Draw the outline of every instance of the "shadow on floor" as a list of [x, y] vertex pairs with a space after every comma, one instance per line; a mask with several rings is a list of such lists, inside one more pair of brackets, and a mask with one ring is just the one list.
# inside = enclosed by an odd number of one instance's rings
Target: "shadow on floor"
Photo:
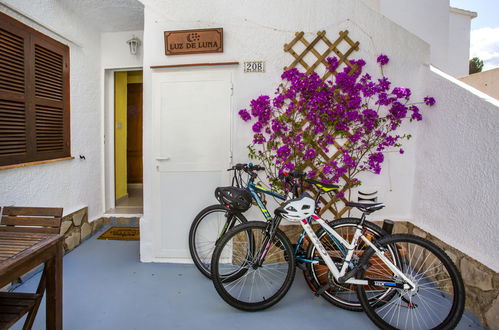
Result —
[[[321, 298], [315, 297], [308, 288], [299, 270], [292, 287], [286, 296], [276, 305], [266, 310], [252, 313], [237, 310], [228, 305], [219, 297], [210, 281], [201, 275], [193, 265], [177, 264], [139, 263], [139, 241], [113, 241], [96, 239], [106, 228], [64, 257], [64, 283], [63, 318], [64, 328], [72, 330], [115, 329], [125, 330], [132, 329], [215, 329], [220, 330], [249, 329], [253, 330], [282, 329], [290, 330], [321, 329], [376, 329], [364, 313], [349, 312], [335, 307]], [[45, 329], [45, 302], [42, 301], [33, 329]], [[474, 318], [465, 315], [457, 329], [480, 329]], [[35, 291], [39, 279], [37, 275], [15, 290], [22, 292]], [[22, 329], [24, 318], [11, 328]]]

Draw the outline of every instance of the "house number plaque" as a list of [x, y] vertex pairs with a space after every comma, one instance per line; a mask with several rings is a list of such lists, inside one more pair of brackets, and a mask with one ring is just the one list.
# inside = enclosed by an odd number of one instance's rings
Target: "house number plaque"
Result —
[[245, 73], [256, 72], [265, 72], [265, 62], [263, 61], [247, 61], [249, 62], [244, 62], [244, 71]]
[[223, 28], [215, 28], [213, 29], [183, 30], [171, 31], [164, 31], [165, 49], [166, 55], [176, 55], [200, 53], [212, 53], [223, 52]]

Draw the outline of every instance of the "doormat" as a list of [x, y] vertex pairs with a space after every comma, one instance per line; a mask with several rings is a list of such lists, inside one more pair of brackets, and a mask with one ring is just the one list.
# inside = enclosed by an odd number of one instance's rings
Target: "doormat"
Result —
[[122, 240], [140, 240], [139, 227], [112, 227], [108, 229], [108, 230], [98, 237], [98, 239]]

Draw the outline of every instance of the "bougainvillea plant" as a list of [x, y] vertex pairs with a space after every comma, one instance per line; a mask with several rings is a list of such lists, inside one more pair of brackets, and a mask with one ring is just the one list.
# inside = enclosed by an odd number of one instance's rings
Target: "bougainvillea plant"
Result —
[[[379, 174], [385, 158], [383, 152], [395, 148], [402, 154], [401, 141], [411, 136], [396, 134], [404, 121], [421, 121], [422, 117], [419, 106], [423, 103], [430, 107], [436, 103], [433, 97], [426, 97], [420, 102], [410, 102], [411, 90], [403, 87], [391, 87], [391, 83], [383, 73], [383, 66], [388, 65], [389, 59], [385, 54], [377, 57], [377, 62], [381, 69], [380, 79], [374, 79], [367, 73], [363, 73], [364, 60], [351, 60], [352, 67], [348, 66], [336, 73], [339, 65], [337, 58], [328, 58], [328, 70], [333, 73], [331, 80], [322, 81], [317, 73], [305, 74], [294, 68], [284, 72], [281, 77], [283, 81], [272, 98], [267, 95], [262, 95], [250, 102], [250, 108], [239, 110], [239, 115], [244, 121], [252, 123], [253, 143], [248, 146], [250, 158], [258, 160], [266, 167], [268, 179], [273, 189], [286, 190], [278, 178], [279, 173], [292, 170], [304, 171], [309, 167], [317, 169], [308, 172], [309, 177], [320, 177], [324, 183], [338, 183], [342, 177], [345, 185], [349, 188], [359, 185], [358, 174], [365, 171]], [[330, 155], [334, 152], [339, 152], [331, 162], [319, 155]]]

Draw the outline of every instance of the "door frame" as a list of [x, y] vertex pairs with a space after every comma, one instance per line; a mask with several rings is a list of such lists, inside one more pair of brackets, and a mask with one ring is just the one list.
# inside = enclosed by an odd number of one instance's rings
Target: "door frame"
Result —
[[[107, 210], [112, 209], [116, 207], [115, 198], [115, 140], [114, 136], [115, 132], [115, 81], [114, 76], [115, 72], [143, 71], [143, 67], [130, 67], [132, 68], [112, 69], [104, 69], [103, 76], [103, 105], [102, 122], [104, 123], [102, 129], [103, 148], [102, 152], [103, 166], [102, 186], [104, 187], [102, 197], [104, 208], [103, 213], [106, 214]], [[125, 214], [126, 217], [137, 216], [137, 214]]]

